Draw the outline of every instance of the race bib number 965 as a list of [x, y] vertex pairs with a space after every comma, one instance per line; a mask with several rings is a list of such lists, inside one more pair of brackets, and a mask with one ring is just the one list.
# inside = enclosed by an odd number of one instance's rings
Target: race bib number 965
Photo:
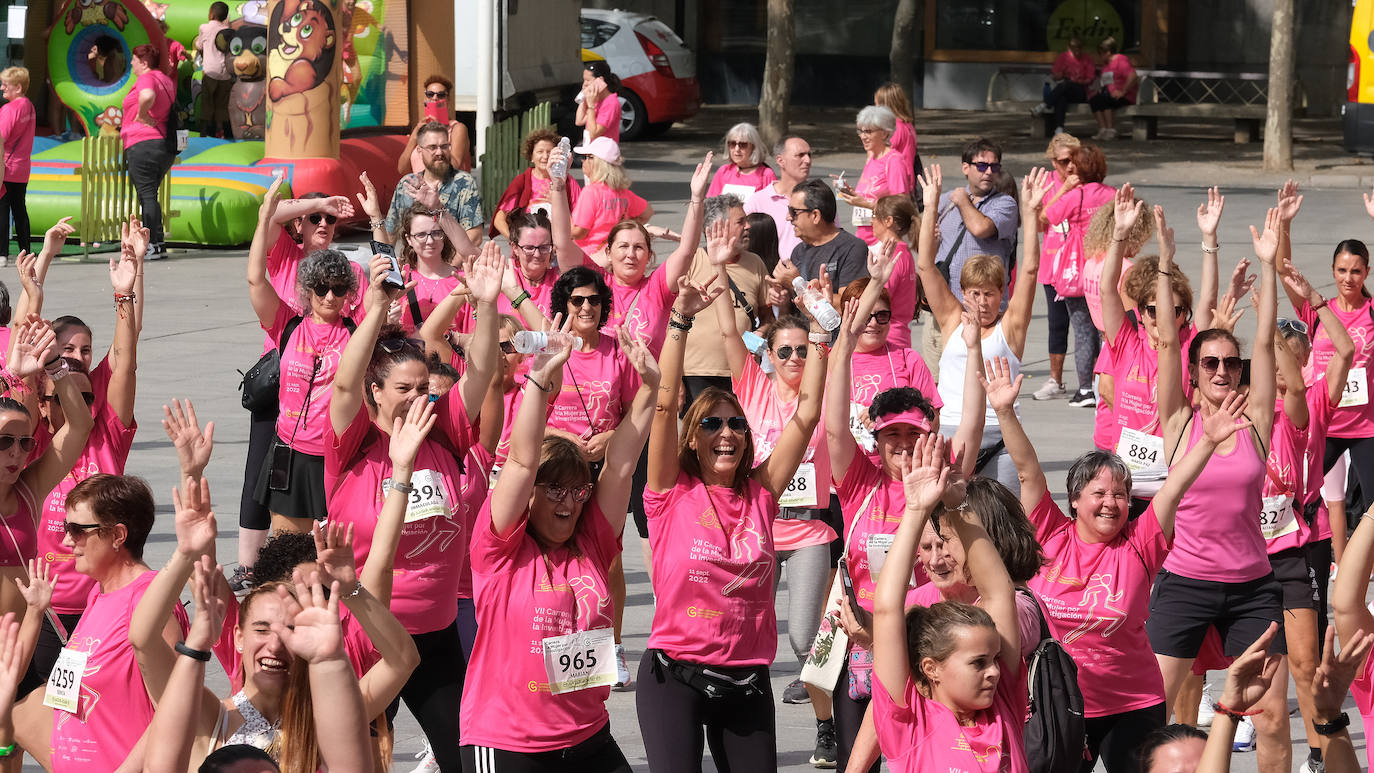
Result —
[[615, 684], [617, 677], [613, 631], [607, 628], [576, 632], [562, 636], [546, 638], [542, 641], [545, 666], [551, 693], [556, 695], [596, 687], [607, 687]]

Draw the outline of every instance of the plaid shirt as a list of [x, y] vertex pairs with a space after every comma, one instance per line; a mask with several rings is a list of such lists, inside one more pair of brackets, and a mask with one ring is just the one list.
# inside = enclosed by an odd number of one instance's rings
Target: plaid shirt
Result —
[[[455, 170], [439, 186], [439, 202], [449, 210], [464, 229], [482, 228], [484, 222], [479, 188], [474, 178], [467, 172]], [[407, 180], [418, 185], [423, 179], [423, 173], [411, 173], [400, 180], [395, 189], [385, 224], [388, 233], [395, 235], [399, 233], [401, 219], [406, 211], [415, 204], [415, 200], [405, 192], [404, 184]]]

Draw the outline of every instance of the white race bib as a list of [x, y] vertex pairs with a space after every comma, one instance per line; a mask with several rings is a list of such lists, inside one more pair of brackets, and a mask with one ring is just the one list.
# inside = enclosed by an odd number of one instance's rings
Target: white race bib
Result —
[[721, 194], [724, 195], [728, 194], [733, 195], [740, 199], [741, 203], [745, 202], [755, 193], [755, 189], [751, 186], [742, 184], [726, 184], [722, 186]]
[[1343, 393], [1338, 406], [1342, 408], [1367, 405], [1368, 401], [1368, 383], [1366, 377], [1366, 371], [1364, 367], [1350, 369]]
[[1167, 465], [1164, 458], [1162, 438], [1133, 429], [1123, 428], [1120, 437], [1116, 452], [1131, 470], [1134, 476], [1149, 479], [1163, 478], [1167, 473]]
[[530, 213], [543, 212], [546, 216], [551, 217], [551, 205], [547, 202], [538, 202], [536, 203], [532, 203], [527, 210]]
[[1114, 84], [1114, 72], [1105, 69], [1100, 75], [1100, 83], [1103, 88], [1105, 88]]
[[48, 680], [43, 705], [74, 714], [78, 713], [81, 684], [89, 654], [64, 647], [53, 667]]
[[866, 452], [872, 453], [876, 446], [876, 439], [871, 431], [861, 418], [867, 410], [865, 406], [855, 402], [851, 402], [850, 419], [850, 425], [851, 433], [860, 447]]
[[895, 534], [869, 534], [865, 546], [869, 574], [875, 584], [877, 583], [880, 573], [894, 540]]
[[1288, 495], [1263, 496], [1260, 517], [1261, 532], [1266, 540], [1270, 540], [1295, 533], [1298, 529], [1295, 511], [1293, 507], [1293, 497]]
[[852, 210], [851, 221], [851, 225], [856, 227], [871, 226], [873, 215], [873, 210], [868, 208], [854, 207]]
[[616, 684], [617, 676], [613, 631], [610, 627], [576, 632], [562, 636], [546, 638], [542, 641], [545, 666], [551, 693], [555, 695], [596, 687], [608, 687]]
[[813, 509], [817, 507], [817, 484], [815, 466], [811, 461], [800, 464], [795, 475], [778, 501], [780, 507]]
[[[442, 476], [433, 470], [417, 470], [412, 473], [411, 484], [414, 489], [409, 495], [405, 519], [405, 523], [436, 517], [451, 517], [451, 510], [444, 488]], [[389, 477], [382, 481], [383, 498], [390, 492], [392, 481]]]

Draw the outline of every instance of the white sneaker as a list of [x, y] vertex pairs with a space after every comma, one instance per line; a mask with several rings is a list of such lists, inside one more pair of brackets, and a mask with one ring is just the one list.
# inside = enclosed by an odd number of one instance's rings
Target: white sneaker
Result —
[[427, 740], [423, 750], [415, 755], [415, 759], [420, 760], [419, 764], [408, 773], [437, 773], [440, 769], [433, 753], [431, 746]]
[[1065, 388], [1059, 381], [1052, 377], [1045, 381], [1043, 385], [1032, 394], [1034, 400], [1041, 401], [1062, 398], [1066, 396], [1067, 392]]
[[1114, 130], [1105, 128], [1099, 130], [1093, 137], [1094, 140], [1099, 141], [1111, 140], [1116, 138], [1116, 134]]
[[1212, 725], [1215, 714], [1215, 700], [1208, 694], [1206, 686], [1204, 688], [1198, 709], [1197, 726], [1203, 728], [1207, 728]]
[[1255, 750], [1256, 746], [1256, 731], [1251, 718], [1247, 717], [1243, 717], [1237, 728], [1236, 734], [1233, 743], [1233, 752], [1250, 752]]
[[1033, 116], [1041, 116], [1050, 112], [1049, 106], [1042, 102], [1032, 107], [1030, 111]]
[[623, 645], [618, 643], [615, 647], [617, 671], [617, 681], [612, 690], [619, 691], [628, 690], [632, 683], [632, 677], [626, 662]]
[[1299, 770], [1299, 773], [1325, 773], [1325, 769], [1324, 762], [1318, 762], [1308, 758]]

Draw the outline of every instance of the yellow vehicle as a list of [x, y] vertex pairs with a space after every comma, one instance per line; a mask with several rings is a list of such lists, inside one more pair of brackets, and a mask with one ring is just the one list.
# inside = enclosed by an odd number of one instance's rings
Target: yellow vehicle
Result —
[[1343, 106], [1344, 146], [1348, 151], [1364, 154], [1374, 154], [1374, 0], [1354, 0], [1350, 38], [1350, 50], [1347, 74], [1347, 103]]

